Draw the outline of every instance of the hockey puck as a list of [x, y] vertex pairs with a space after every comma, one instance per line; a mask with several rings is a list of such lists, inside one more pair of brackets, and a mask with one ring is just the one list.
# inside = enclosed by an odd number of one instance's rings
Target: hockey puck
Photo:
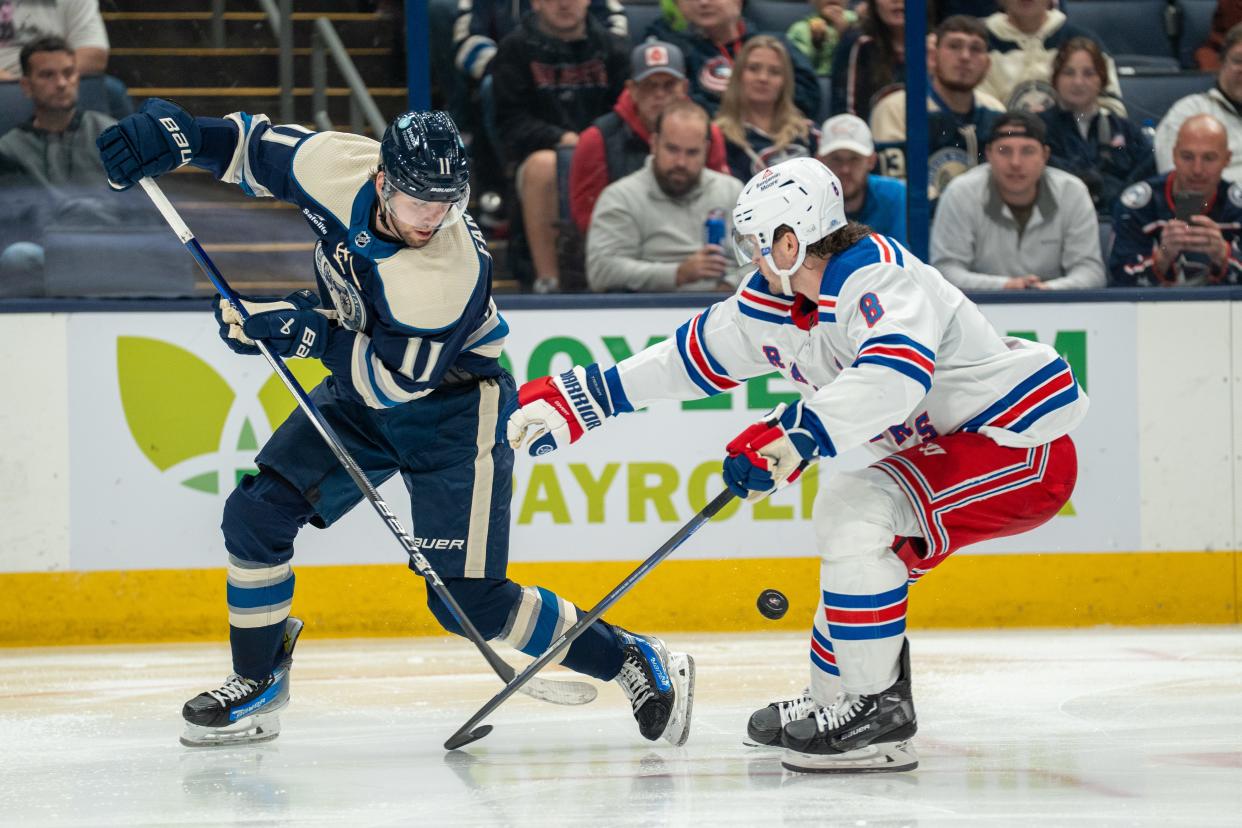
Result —
[[765, 589], [760, 594], [757, 601], [757, 608], [762, 615], [769, 619], [776, 620], [782, 618], [788, 610], [789, 602], [785, 595], [776, 589]]

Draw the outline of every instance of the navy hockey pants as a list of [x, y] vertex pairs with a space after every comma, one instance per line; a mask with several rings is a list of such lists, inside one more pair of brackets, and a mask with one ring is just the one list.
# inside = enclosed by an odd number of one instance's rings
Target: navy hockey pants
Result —
[[[513, 378], [505, 376], [436, 391], [427, 397], [380, 411], [340, 397], [331, 376], [313, 390], [310, 396], [374, 486], [400, 472], [411, 497], [413, 535], [459, 605], [486, 639], [499, 639], [535, 657], [582, 614], [575, 606], [541, 587], [521, 587], [506, 577], [508, 550], [513, 453], [503, 438], [502, 415], [517, 396]], [[245, 477], [226, 501], [222, 525], [228, 557], [228, 601], [234, 672], [252, 679], [264, 678], [278, 662], [285, 618], [289, 615], [295, 585], [291, 564], [296, 534], [308, 523], [326, 529], [364, 498], [300, 408], [279, 428], [258, 455], [259, 475]], [[619, 673], [623, 649], [611, 626], [599, 620], [562, 655], [563, 665], [605, 681]], [[427, 605], [446, 630], [461, 633], [450, 612], [428, 586]]]

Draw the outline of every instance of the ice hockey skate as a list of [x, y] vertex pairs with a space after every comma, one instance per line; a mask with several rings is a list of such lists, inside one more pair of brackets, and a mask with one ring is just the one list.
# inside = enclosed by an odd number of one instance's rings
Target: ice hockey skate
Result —
[[816, 707], [813, 716], [788, 723], [782, 733], [783, 767], [793, 771], [815, 773], [897, 772], [916, 769], [919, 761], [910, 741], [918, 730], [911, 692], [908, 640], [901, 650], [899, 677], [893, 685], [880, 693], [864, 695], [841, 693], [830, 707]]
[[791, 722], [811, 716], [816, 707], [808, 688], [797, 698], [772, 703], [752, 714], [747, 724], [747, 738], [742, 741], [746, 746], [782, 748], [781, 737], [783, 728]]
[[199, 694], [184, 705], [182, 713], [186, 723], [180, 742], [187, 747], [213, 747], [266, 742], [276, 738], [280, 731], [278, 711], [287, 705], [289, 700], [289, 675], [293, 651], [303, 626], [302, 620], [290, 616], [286, 621], [282, 646], [283, 658], [270, 675], [259, 682], [232, 673], [219, 688]]
[[625, 659], [616, 680], [630, 700], [642, 736], [653, 741], [662, 738], [675, 746], [684, 745], [689, 736], [693, 702], [695, 671], [693, 658], [686, 653], [671, 653], [659, 638], [628, 633], [618, 628], [617, 632], [625, 648]]

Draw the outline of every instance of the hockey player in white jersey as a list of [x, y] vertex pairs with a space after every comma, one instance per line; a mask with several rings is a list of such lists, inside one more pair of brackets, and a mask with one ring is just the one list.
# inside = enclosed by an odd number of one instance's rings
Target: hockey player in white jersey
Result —
[[[139, 111], [100, 134], [98, 142], [110, 181], [122, 188], [190, 162], [253, 196], [273, 196], [298, 206], [316, 240], [313, 272], [319, 291], [301, 290], [282, 300], [248, 299], [249, 320], [218, 298], [214, 308], [223, 342], [240, 354], [257, 355], [256, 339], [283, 357], [320, 357], [330, 373], [309, 396], [375, 486], [399, 473], [410, 493], [414, 540], [483, 638], [501, 640], [531, 656], [537, 656], [580, 616], [577, 607], [543, 587], [522, 587], [507, 577], [513, 451], [497, 429], [516, 402], [515, 381], [498, 363], [508, 329], [491, 298], [492, 259], [468, 212], [470, 163], [454, 122], [443, 112], [407, 112], [394, 119], [380, 140], [338, 132], [312, 132], [298, 125], [271, 125], [266, 116], [234, 113], [224, 118], [194, 117], [172, 102], [150, 98]], [[256, 458], [260, 473], [242, 478], [226, 502], [223, 517], [232, 672], [221, 684], [184, 704], [185, 745], [202, 746], [268, 740], [279, 734], [278, 712], [289, 700], [290, 663], [303, 622], [290, 614], [294, 593], [293, 542], [306, 523], [325, 529], [350, 511], [364, 496], [300, 408], [278, 428]], [[600, 619], [565, 651], [561, 664], [623, 688], [644, 738], [682, 744], [689, 734], [694, 662], [656, 638], [627, 632]], [[446, 604], [428, 587], [428, 608], [447, 630], [462, 631]]]
[[784, 748], [784, 767], [805, 772], [905, 771], [918, 766], [912, 739], [917, 729], [905, 628], [907, 588], [961, 546], [1028, 530], [1051, 519], [1071, 496], [1076, 477], [1076, 455], [1068, 433], [1082, 420], [1089, 404], [1066, 362], [1049, 346], [999, 335], [961, 292], [895, 241], [846, 219], [839, 182], [820, 162], [796, 158], [764, 170], [747, 183], [734, 210], [735, 246], [756, 271], [735, 294], [692, 317], [669, 338], [605, 370], [593, 364], [524, 384], [518, 393], [522, 406], [508, 421], [510, 441], [539, 454], [576, 440], [608, 419], [662, 399], [683, 400], [718, 394], [774, 369], [793, 382], [802, 399], [744, 430], [727, 444], [722, 472], [727, 485], [739, 496], [760, 499], [796, 477], [806, 464], [866, 444], [883, 458], [860, 472], [834, 472], [815, 503], [814, 524], [821, 563], [821, 593], [810, 636], [810, 685], [803, 697], [768, 705], [752, 714], [747, 734], [752, 743]]

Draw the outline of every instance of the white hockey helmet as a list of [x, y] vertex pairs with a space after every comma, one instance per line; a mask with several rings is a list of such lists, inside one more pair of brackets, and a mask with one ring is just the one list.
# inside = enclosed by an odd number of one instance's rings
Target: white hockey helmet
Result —
[[[804, 262], [809, 245], [844, 227], [847, 223], [840, 181], [820, 160], [805, 157], [787, 160], [763, 170], [748, 181], [738, 198], [733, 217], [735, 254], [740, 264], [748, 264], [759, 254], [780, 279], [783, 294], [793, 296], [790, 278]], [[791, 228], [799, 245], [795, 260], [789, 269], [778, 268], [771, 255], [776, 232], [782, 225]]]

